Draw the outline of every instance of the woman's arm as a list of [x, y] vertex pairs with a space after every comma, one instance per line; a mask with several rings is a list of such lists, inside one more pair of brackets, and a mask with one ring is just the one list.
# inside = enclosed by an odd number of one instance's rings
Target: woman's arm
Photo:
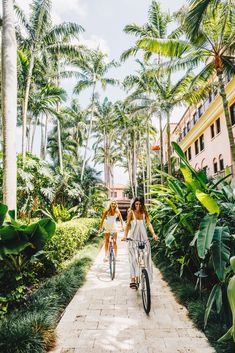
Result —
[[100, 232], [102, 232], [103, 228], [104, 221], [106, 217], [107, 213], [107, 211], [104, 211], [101, 221], [100, 226]]
[[122, 232], [124, 229], [124, 224], [122, 216], [120, 211], [118, 211], [118, 216], [121, 223], [122, 230], [121, 228]]
[[124, 236], [121, 240], [123, 240], [123, 241], [127, 239], [128, 233], [130, 226], [130, 225], [132, 218], [132, 212], [131, 210], [128, 214], [126, 226]]
[[158, 236], [156, 235], [152, 225], [150, 221], [150, 219], [148, 214], [147, 212], [145, 213], [146, 221], [147, 225], [152, 235], [155, 240], [158, 240]]

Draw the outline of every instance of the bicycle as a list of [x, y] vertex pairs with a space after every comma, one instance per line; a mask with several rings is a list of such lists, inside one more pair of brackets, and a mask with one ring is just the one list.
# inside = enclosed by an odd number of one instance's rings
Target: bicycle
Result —
[[116, 259], [114, 249], [114, 243], [113, 239], [115, 234], [115, 232], [111, 232], [109, 238], [108, 256], [109, 258], [109, 267], [111, 280], [114, 280], [115, 276], [116, 264]]
[[145, 248], [147, 241], [138, 241], [127, 237], [127, 241], [132, 241], [136, 243], [137, 249], [137, 260], [139, 272], [137, 277], [137, 281], [136, 283], [138, 289], [141, 285], [142, 300], [144, 309], [146, 314], [148, 315], [151, 309], [151, 296], [150, 283], [147, 269], [146, 269], [144, 256]]

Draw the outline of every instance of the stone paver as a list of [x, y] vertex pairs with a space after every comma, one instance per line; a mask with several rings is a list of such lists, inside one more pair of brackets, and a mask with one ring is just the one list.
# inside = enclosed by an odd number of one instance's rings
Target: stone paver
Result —
[[187, 310], [176, 301], [166, 282], [163, 280], [159, 270], [154, 267], [154, 280], [151, 287], [152, 303], [151, 313], [148, 317], [144, 312], [140, 292], [129, 289], [129, 269], [126, 243], [122, 243], [119, 238], [119, 246], [116, 279], [112, 282], [109, 278], [108, 265], [103, 263], [103, 250], [99, 253], [93, 266], [87, 276], [87, 280], [83, 287], [79, 290], [70, 303], [64, 313], [57, 328], [57, 347], [52, 353], [111, 353], [115, 352], [128, 353], [215, 353], [209, 344], [204, 334], [196, 329], [187, 315]]

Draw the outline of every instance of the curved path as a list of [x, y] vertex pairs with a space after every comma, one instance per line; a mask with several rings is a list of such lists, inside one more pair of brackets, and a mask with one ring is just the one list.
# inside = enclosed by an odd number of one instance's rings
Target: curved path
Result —
[[162, 278], [158, 269], [154, 268], [154, 279], [151, 290], [152, 298], [152, 309], [148, 318], [143, 311], [141, 296], [139, 292], [129, 289], [129, 270], [126, 244], [119, 240], [119, 247], [116, 279], [111, 283], [108, 271], [108, 265], [103, 263], [103, 250], [99, 253], [93, 266], [87, 276], [86, 283], [77, 293], [66, 309], [57, 328], [57, 347], [52, 353], [105, 353], [109, 352], [144, 353], [214, 353], [203, 333], [197, 330], [187, 316], [187, 311], [184, 307], [177, 303], [167, 284]]

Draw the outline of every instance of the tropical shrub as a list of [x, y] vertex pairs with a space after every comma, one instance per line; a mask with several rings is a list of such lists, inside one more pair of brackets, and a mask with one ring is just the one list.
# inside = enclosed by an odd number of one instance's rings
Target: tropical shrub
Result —
[[84, 282], [86, 273], [92, 262], [91, 257], [84, 256], [75, 260], [67, 267], [61, 271], [55, 276], [49, 279], [29, 297], [25, 304], [20, 306], [18, 310], [12, 312], [1, 320], [0, 325], [0, 352], [19, 353], [25, 352], [36, 353], [45, 353], [51, 350], [55, 345], [55, 328], [64, 309], [69, 302], [73, 297], [78, 289]]
[[225, 315], [229, 320], [228, 309], [228, 304], [226, 298], [226, 292], [229, 279], [232, 275], [229, 264], [229, 258], [234, 254], [235, 248], [234, 238], [232, 235], [234, 231], [235, 221], [233, 210], [235, 203], [234, 181], [229, 180], [229, 176], [215, 180], [208, 181], [203, 171], [196, 172], [190, 165], [183, 152], [177, 144], [173, 143], [173, 147], [181, 160], [180, 167], [181, 177], [177, 179], [164, 173], [166, 180], [166, 185], [152, 185], [152, 201], [153, 205], [151, 210], [154, 226], [159, 234], [159, 243], [153, 246], [153, 256], [160, 253], [167, 258], [171, 267], [178, 270], [182, 278], [186, 277], [194, 282], [196, 278], [194, 274], [198, 275], [199, 288], [201, 288], [201, 275], [206, 275], [204, 290], [210, 293], [205, 311], [204, 324], [206, 326], [210, 312], [215, 305], [217, 312]]
[[60, 267], [64, 261], [69, 259], [76, 254], [77, 250], [80, 249], [91, 236], [97, 234], [98, 230], [99, 222], [97, 219], [86, 219], [80, 218], [67, 222], [61, 223], [57, 225], [57, 229], [54, 235], [51, 240], [47, 245], [45, 249], [48, 258], [53, 263], [55, 267]]
[[233, 320], [232, 321], [232, 326], [224, 336], [220, 338], [220, 341], [226, 340], [227, 339], [232, 338], [235, 343], [235, 256], [233, 256], [230, 260], [231, 266], [234, 274], [232, 278], [230, 279], [227, 290], [228, 297], [232, 313]]
[[56, 222], [65, 222], [74, 219], [74, 218], [78, 218], [78, 207], [80, 206], [76, 206], [69, 209], [66, 208], [62, 205], [52, 205], [51, 210], [51, 211], [47, 209], [45, 210], [39, 210], [41, 213], [52, 219]]
[[[39, 261], [46, 243], [50, 240], [55, 231], [55, 223], [50, 219], [46, 218], [31, 224], [27, 225], [15, 221], [13, 217], [14, 213], [8, 210], [7, 205], [0, 204], [0, 263], [1, 267], [0, 274], [1, 291], [0, 292], [0, 313], [2, 314], [6, 313], [8, 307], [8, 303], [16, 303], [22, 300], [26, 292], [28, 282], [37, 282], [35, 274], [31, 269]], [[6, 216], [9, 218], [5, 221]]]

